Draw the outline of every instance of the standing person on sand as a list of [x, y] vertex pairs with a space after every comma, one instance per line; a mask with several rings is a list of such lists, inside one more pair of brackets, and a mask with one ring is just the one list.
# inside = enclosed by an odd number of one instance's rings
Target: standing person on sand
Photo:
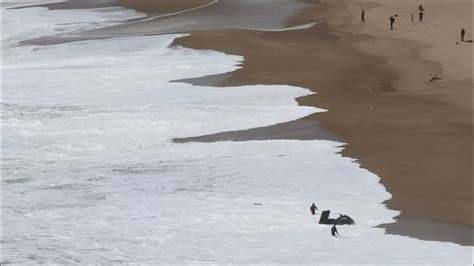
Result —
[[464, 42], [465, 34], [466, 33], [464, 28], [462, 28], [461, 33], [461, 42]]
[[364, 22], [365, 22], [365, 10], [362, 10], [361, 15], [361, 21]]
[[318, 209], [314, 203], [313, 202], [310, 208], [310, 210], [313, 216], [314, 214], [315, 216], [316, 210], [318, 210]]
[[390, 21], [390, 30], [393, 30], [393, 25], [395, 21], [395, 19], [392, 15], [389, 19]]
[[336, 227], [336, 224], [333, 224], [333, 228], [332, 226], [331, 231], [332, 236], [336, 237], [340, 235], [339, 234]]
[[411, 22], [414, 22], [414, 14], [412, 12], [411, 17]]

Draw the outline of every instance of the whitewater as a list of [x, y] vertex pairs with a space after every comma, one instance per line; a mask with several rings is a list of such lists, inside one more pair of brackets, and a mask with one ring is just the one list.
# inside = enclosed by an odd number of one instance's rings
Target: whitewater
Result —
[[[283, 85], [267, 86], [260, 85], [223, 88], [200, 86], [171, 81], [236, 71], [244, 58], [212, 51], [199, 51], [170, 45], [179, 35], [135, 36], [82, 41], [45, 46], [25, 46], [18, 43], [33, 38], [118, 24], [128, 19], [145, 17], [139, 13], [117, 7], [74, 10], [50, 10], [43, 8], [8, 9], [31, 1], [2, 1], [2, 8], [2, 255], [1, 264], [80, 264], [103, 263], [174, 264], [336, 264], [471, 265], [472, 248], [450, 243], [427, 241], [385, 234], [377, 225], [392, 222], [398, 213], [385, 207], [382, 203], [391, 196], [379, 182], [379, 177], [360, 167], [356, 160], [340, 156], [343, 143], [319, 140], [306, 141], [280, 140], [177, 144], [172, 139], [266, 126], [294, 120], [325, 109], [298, 106], [295, 98], [313, 93], [307, 89]], [[320, 210], [330, 209], [334, 218], [339, 213], [350, 215], [357, 225], [339, 227], [340, 238], [331, 237], [329, 226], [316, 224], [320, 215], [312, 216], [308, 210], [313, 201]]]

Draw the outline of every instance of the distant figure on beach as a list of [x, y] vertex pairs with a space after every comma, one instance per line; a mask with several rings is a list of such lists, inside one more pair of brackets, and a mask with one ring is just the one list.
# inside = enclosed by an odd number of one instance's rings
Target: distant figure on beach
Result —
[[420, 4], [419, 6], [419, 10], [420, 12], [425, 11], [422, 5]]
[[361, 21], [364, 22], [365, 22], [365, 10], [362, 10], [361, 15]]
[[310, 210], [313, 216], [314, 214], [315, 216], [316, 210], [318, 210], [318, 209], [314, 203], [313, 202], [310, 208]]
[[412, 12], [411, 17], [411, 22], [414, 22], [414, 14]]
[[395, 19], [392, 15], [389, 19], [390, 21], [390, 30], [393, 30], [393, 25], [395, 21]]
[[[336, 227], [336, 225], [335, 223], [331, 229], [331, 232], [332, 236], [336, 237], [339, 236], [339, 234]], [[337, 236], [336, 235], [337, 233]]]
[[419, 14], [419, 21], [422, 22], [423, 21], [423, 17], [424, 15], [423, 11], [420, 11]]
[[465, 34], [466, 32], [464, 28], [462, 28], [461, 33], [461, 42], [464, 42], [465, 38], [464, 40], [465, 37]]

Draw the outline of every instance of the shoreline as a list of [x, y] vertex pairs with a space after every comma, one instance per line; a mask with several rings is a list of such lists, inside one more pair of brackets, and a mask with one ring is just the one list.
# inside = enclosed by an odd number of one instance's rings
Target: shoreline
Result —
[[[454, 233], [458, 225], [472, 229], [472, 165], [472, 84], [463, 71], [464, 79], [443, 70], [447, 67], [426, 55], [426, 51], [433, 47], [425, 42], [397, 32], [390, 37], [382, 24], [364, 27], [358, 21], [360, 8], [366, 8], [368, 18], [372, 19], [374, 10], [384, 9], [390, 0], [376, 0], [380, 4], [343, 0], [336, 2], [298, 0], [294, 2], [307, 4], [305, 8], [287, 21], [287, 26], [303, 25], [320, 21], [315, 27], [293, 31], [263, 31], [247, 29], [227, 29], [189, 30], [193, 34], [175, 40], [174, 44], [194, 49], [210, 49], [246, 57], [241, 69], [233, 72], [212, 77], [214, 86], [230, 86], [264, 84], [285, 84], [310, 89], [318, 94], [296, 99], [300, 105], [315, 106], [330, 111], [312, 115], [290, 123], [270, 128], [255, 129], [250, 132], [224, 132], [211, 136], [203, 136], [189, 139], [203, 141], [216, 141], [235, 138], [240, 141], [251, 139], [291, 138], [295, 139], [342, 138], [347, 144], [341, 155], [357, 159], [361, 166], [378, 175], [386, 189], [394, 197], [385, 203], [390, 209], [403, 211], [397, 220], [426, 222], [445, 227], [452, 224]], [[394, 224], [383, 225], [387, 233], [433, 240], [472, 244], [472, 237], [461, 239], [453, 233], [450, 238], [437, 239], [431, 229], [423, 236], [414, 236], [422, 227], [406, 222], [404, 227]], [[443, 80], [431, 83], [425, 81], [438, 73], [443, 73]], [[206, 78], [184, 81], [193, 84], [200, 84]], [[278, 133], [269, 136], [269, 131], [276, 128]], [[183, 11], [190, 6], [182, 6]]]
[[[436, 89], [461, 87], [462, 93], [466, 93], [467, 81], [446, 81], [426, 85], [424, 79], [441, 70], [440, 64], [419, 57], [429, 46], [418, 41], [406, 39], [390, 39], [361, 32], [352, 33], [354, 15], [344, 2], [332, 3], [320, 3], [306, 9], [289, 21], [289, 26], [310, 23], [313, 18], [323, 19], [325, 23], [315, 28], [292, 32], [263, 32], [239, 30], [228, 30], [195, 32], [190, 36], [177, 39], [174, 44], [196, 49], [211, 49], [244, 56], [245, 60], [241, 69], [227, 76], [220, 86], [232, 86], [254, 84], [287, 84], [311, 89], [318, 94], [297, 99], [300, 105], [315, 106], [330, 110], [305, 118], [321, 122], [321, 126], [342, 137], [348, 142], [342, 154], [358, 160], [364, 168], [380, 176], [381, 182], [393, 196], [386, 204], [388, 208], [403, 211], [397, 219], [422, 221], [444, 226], [453, 224], [452, 232], [457, 231], [456, 225], [466, 226], [472, 229], [471, 192], [472, 182], [470, 177], [472, 152], [470, 146], [472, 139], [471, 114], [466, 104], [448, 103], [431, 91]], [[423, 235], [413, 235], [415, 228], [406, 228], [414, 225], [400, 226], [393, 224], [382, 225], [390, 234], [405, 235], [432, 240], [437, 239], [432, 230]], [[463, 244], [472, 243], [471, 235], [459, 240], [459, 234], [454, 233], [449, 237], [441, 239]], [[387, 54], [377, 50], [369, 54], [377, 42], [382, 42]], [[417, 68], [423, 79], [413, 79], [408, 73]], [[395, 58], [402, 58], [403, 64], [398, 66], [389, 62]], [[257, 45], [258, 54], [247, 49], [250, 43]], [[456, 181], [445, 178], [451, 173], [458, 173]], [[409, 89], [403, 92], [400, 88], [401, 84]], [[313, 63], [303, 57], [313, 57]], [[287, 51], [292, 48], [303, 52]], [[284, 47], [287, 52], [280, 54]], [[293, 60], [298, 63], [287, 64]], [[342, 75], [346, 79], [338, 80]], [[450, 94], [444, 89], [443, 93]]]

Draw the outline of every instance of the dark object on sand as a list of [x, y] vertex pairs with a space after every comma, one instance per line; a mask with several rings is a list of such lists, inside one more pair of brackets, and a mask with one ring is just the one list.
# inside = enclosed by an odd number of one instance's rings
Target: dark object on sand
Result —
[[361, 15], [361, 21], [364, 22], [365, 22], [365, 10], [362, 10]]
[[393, 30], [393, 25], [395, 21], [395, 19], [392, 15], [389, 19], [390, 23], [390, 30]]
[[313, 216], [314, 214], [315, 216], [316, 210], [318, 210], [318, 209], [314, 203], [313, 202], [310, 208], [310, 210]]
[[431, 82], [438, 80], [442, 80], [443, 79], [436, 76], [434, 76], [428, 81]]
[[461, 33], [461, 42], [464, 42], [465, 34], [466, 33], [464, 28], [462, 28]]
[[411, 17], [411, 22], [414, 22], [414, 14], [412, 12]]
[[419, 14], [419, 21], [422, 22], [423, 22], [423, 18], [424, 14], [423, 11], [420, 11]]
[[421, 4], [419, 6], [419, 11], [425, 11], [425, 10]]
[[[335, 223], [331, 229], [331, 232], [332, 236], [336, 237], [339, 236], [339, 234], [336, 227], [336, 225]], [[336, 235], [337, 233], [337, 236]]]
[[254, 203], [254, 205], [260, 206], [264, 204], [261, 203]]
[[326, 210], [322, 212], [319, 222], [319, 224], [324, 224], [343, 225], [351, 225], [355, 224], [354, 220], [350, 217], [349, 216], [340, 214], [340, 215], [337, 219], [329, 218], [330, 212], [330, 210]]

